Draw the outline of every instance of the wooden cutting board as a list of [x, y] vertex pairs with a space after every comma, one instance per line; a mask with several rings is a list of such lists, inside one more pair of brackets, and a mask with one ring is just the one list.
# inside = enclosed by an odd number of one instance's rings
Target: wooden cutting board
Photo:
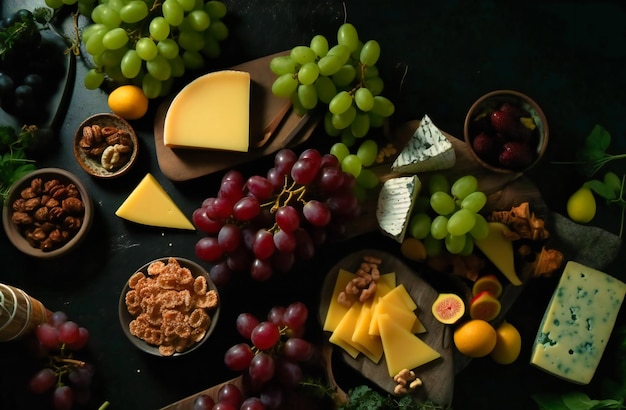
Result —
[[[287, 146], [293, 146], [308, 140], [320, 119], [313, 112], [304, 116], [300, 116], [291, 110], [287, 114], [274, 136], [263, 147], [254, 149], [244, 153], [240, 152], [188, 149], [173, 149], [165, 146], [163, 140], [163, 131], [165, 115], [173, 97], [163, 102], [157, 109], [154, 124], [154, 135], [157, 158], [159, 166], [164, 175], [173, 181], [184, 181], [207, 175], [251, 161], [273, 153]], [[250, 131], [251, 145], [262, 135], [262, 131], [272, 120], [285, 104], [286, 99], [273, 95], [270, 88], [276, 77], [269, 69], [269, 64], [272, 58], [287, 53], [282, 52], [257, 59], [229, 68], [235, 70], [249, 72], [251, 77], [250, 114]]]

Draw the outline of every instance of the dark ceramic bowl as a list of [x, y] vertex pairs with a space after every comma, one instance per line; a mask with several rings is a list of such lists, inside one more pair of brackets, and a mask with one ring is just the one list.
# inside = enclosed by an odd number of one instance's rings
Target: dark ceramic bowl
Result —
[[[3, 223], [4, 229], [11, 243], [23, 253], [36, 258], [47, 259], [58, 257], [73, 251], [85, 237], [90, 229], [93, 217], [93, 204], [85, 186], [77, 176], [63, 169], [57, 168], [42, 168], [29, 173], [14, 183], [10, 189], [3, 205]], [[73, 210], [69, 212], [64, 211], [56, 214], [57, 209], [51, 211], [52, 207], [45, 207], [38, 204], [35, 209], [46, 208], [46, 215], [40, 212], [35, 216], [35, 210], [27, 211], [16, 204], [25, 196], [33, 196], [23, 191], [29, 188], [35, 179], [40, 179], [43, 186], [48, 182], [56, 180], [65, 187], [74, 186], [83, 207], [82, 211]], [[66, 238], [50, 247], [48, 247], [51, 242], [44, 242], [39, 235], [45, 233], [30, 234], [31, 240], [27, 239], [28, 232], [35, 229], [35, 223], [16, 224], [13, 219], [21, 219], [14, 213], [19, 212], [26, 213], [32, 220], [46, 221], [48, 227], [53, 226], [61, 231], [69, 233]], [[83, 219], [78, 228], [68, 226], [67, 216]], [[62, 200], [64, 195], [58, 194], [58, 206], [63, 209]], [[57, 233], [51, 235], [52, 229], [47, 229], [48, 238], [58, 237]], [[41, 199], [48, 192], [45, 190], [36, 196]]]
[[[189, 354], [197, 349], [208, 340], [216, 327], [220, 311], [220, 301], [216, 286], [211, 280], [207, 271], [198, 264], [188, 259], [177, 257], [163, 257], [147, 263], [137, 269], [125, 284], [120, 295], [119, 302], [119, 319], [123, 331], [131, 343], [136, 347], [146, 353], [157, 356], [166, 357], [175, 357]], [[171, 258], [177, 261], [181, 268], [187, 268], [193, 277], [203, 276], [206, 280], [206, 288], [207, 292], [212, 291], [217, 295], [217, 306], [210, 308], [204, 308], [210, 319], [204, 334], [200, 340], [194, 342], [183, 350], [175, 352], [171, 355], [165, 355], [161, 353], [158, 345], [149, 343], [131, 333], [130, 328], [130, 323], [137, 317], [130, 312], [126, 301], [127, 293], [132, 290], [130, 281], [135, 273], [142, 273], [147, 277], [156, 280], [156, 275], [152, 275], [148, 273], [149, 267], [154, 264], [163, 264], [167, 265]], [[161, 289], [160, 293], [167, 289]], [[192, 307], [191, 311], [196, 308]]]
[[[80, 124], [75, 134], [74, 143], [74, 154], [77, 161], [84, 171], [93, 176], [102, 179], [115, 178], [126, 174], [136, 162], [138, 153], [138, 138], [133, 128], [127, 121], [116, 115], [107, 113], [92, 115]], [[110, 160], [117, 155], [119, 162], [114, 163]], [[85, 128], [89, 128], [87, 132], [91, 131], [91, 135], [87, 138]], [[116, 129], [119, 133], [115, 134]], [[118, 147], [114, 147], [117, 143]]]
[[[543, 111], [537, 103], [525, 94], [511, 90], [496, 90], [488, 93], [479, 98], [470, 108], [466, 116], [464, 126], [464, 138], [474, 159], [484, 167], [495, 172], [505, 173], [524, 172], [530, 169], [540, 161], [546, 150], [548, 142], [549, 132], [547, 120]], [[524, 161], [523, 165], [509, 167], [502, 165], [499, 159], [500, 152], [485, 154], [476, 152], [474, 148], [475, 137], [483, 131], [492, 136], [496, 134], [490, 122], [490, 115], [495, 111], [500, 110], [504, 103], [517, 108], [525, 121], [532, 121], [534, 128], [530, 134], [523, 142], [528, 145], [529, 154], [527, 156], [528, 160]], [[501, 135], [498, 136], [499, 143], [503, 145]]]

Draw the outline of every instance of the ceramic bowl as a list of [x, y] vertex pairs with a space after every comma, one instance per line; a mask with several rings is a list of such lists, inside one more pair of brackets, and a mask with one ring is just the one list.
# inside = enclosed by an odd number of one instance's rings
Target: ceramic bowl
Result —
[[[466, 116], [464, 126], [464, 138], [471, 154], [476, 161], [486, 168], [495, 172], [510, 173], [527, 171], [539, 162], [543, 156], [547, 148], [549, 133], [548, 123], [544, 112], [534, 100], [521, 92], [510, 90], [496, 90], [482, 96], [472, 104]], [[494, 128], [491, 118], [493, 111], [513, 109], [516, 122], [515, 126], [524, 131], [510, 135], [497, 132]], [[475, 138], [483, 132], [493, 140], [488, 144], [482, 144], [481, 148]], [[503, 148], [508, 143], [509, 149], [509, 160], [501, 159]], [[511, 160], [511, 153], [525, 159], [521, 161]], [[519, 144], [525, 145], [522, 149], [517, 149]], [[520, 151], [525, 151], [524, 155], [518, 155]], [[477, 153], [476, 148], [482, 151]]]
[[102, 179], [119, 177], [127, 173], [137, 160], [138, 150], [138, 138], [132, 126], [124, 119], [114, 114], [102, 113], [91, 116], [81, 123], [75, 134], [74, 143], [74, 154], [77, 161], [84, 171], [93, 176]]
[[[216, 286], [211, 280], [208, 272], [198, 264], [188, 259], [177, 257], [163, 257], [147, 263], [138, 268], [125, 283], [119, 298], [119, 319], [123, 331], [133, 345], [144, 352], [152, 355], [164, 357], [175, 357], [185, 355], [194, 351], [207, 341], [217, 325], [220, 311], [220, 299]], [[131, 322], [141, 315], [149, 313], [151, 317], [162, 320], [163, 308], [159, 309], [159, 305], [166, 305], [166, 309], [181, 311], [183, 315], [193, 315], [194, 310], [201, 309], [208, 315], [209, 320], [202, 328], [204, 333], [199, 330], [194, 334], [192, 329], [193, 340], [183, 349], [166, 354], [161, 351], [158, 344], [152, 344], [131, 333]], [[190, 303], [191, 308], [184, 308], [179, 303], [182, 299], [175, 303], [171, 298], [168, 302], [162, 301], [149, 308], [143, 308], [148, 304], [141, 305], [140, 299], [151, 293], [156, 301], [168, 291], [167, 297], [171, 297], [173, 289], [165, 289], [172, 286], [162, 286], [168, 282], [172, 285], [171, 278], [167, 278], [165, 273], [157, 274], [151, 270], [166, 266], [171, 267], [171, 263], [178, 264], [175, 269], [185, 269], [195, 280], [190, 284], [180, 284], [184, 280], [176, 280], [176, 292], [182, 289], [188, 290], [190, 297], [185, 303]], [[210, 292], [217, 297], [217, 305], [209, 307], [204, 307], [207, 300], [194, 290], [194, 284], [199, 276], [204, 277], [206, 282], [206, 292]], [[150, 327], [160, 332], [164, 337], [169, 332], [164, 326], [155, 321]], [[141, 291], [141, 287], [148, 284], [152, 286], [158, 286], [149, 291]], [[185, 343], [184, 334], [177, 332], [175, 337], [183, 336], [183, 340], [175, 343]], [[150, 280], [137, 285], [137, 278], [143, 281], [143, 277]], [[189, 316], [189, 323], [195, 323], [194, 317]], [[181, 295], [185, 295], [186, 291], [182, 290]], [[134, 290], [135, 294], [128, 294]], [[138, 274], [143, 276], [133, 277]], [[140, 293], [144, 293], [143, 297]]]
[[[36, 258], [47, 259], [58, 257], [67, 254], [76, 248], [85, 237], [90, 229], [94, 213], [92, 201], [85, 186], [77, 176], [63, 169], [57, 168], [42, 168], [29, 173], [14, 183], [10, 189], [3, 205], [3, 223], [4, 229], [11, 243], [23, 253]], [[33, 194], [39, 203], [35, 203], [33, 210], [28, 211], [18, 204], [24, 196], [32, 196], [23, 190], [30, 189], [32, 182], [39, 178], [45, 188], [45, 183], [56, 180], [67, 189], [74, 186], [83, 209], [70, 209], [71, 203], [66, 202], [67, 208], [59, 215], [55, 215], [63, 206], [62, 198], [66, 196], [60, 192], [56, 194], [59, 209], [53, 209], [53, 204], [48, 202], [47, 206], [40, 204], [43, 197], [50, 191], [42, 187], [42, 192]], [[21, 216], [48, 222], [50, 227], [56, 228], [63, 232], [68, 232], [68, 236], [50, 247], [53, 242], [46, 241], [39, 235], [45, 235], [40, 231], [32, 234], [37, 240], [27, 240], [27, 232], [35, 230], [35, 226], [14, 213], [21, 211]], [[68, 226], [68, 216], [74, 218], [71, 223], [77, 223], [82, 218], [78, 228]], [[53, 229], [48, 229], [48, 239], [52, 236], [59, 238], [58, 232], [52, 233]], [[24, 223], [19, 225], [13, 220], [23, 219]]]

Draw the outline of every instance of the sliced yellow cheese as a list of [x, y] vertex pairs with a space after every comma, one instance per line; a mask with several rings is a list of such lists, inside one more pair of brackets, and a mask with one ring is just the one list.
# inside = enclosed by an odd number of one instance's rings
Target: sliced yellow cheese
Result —
[[339, 293], [345, 290], [346, 286], [356, 275], [343, 269], [340, 269], [337, 277], [323, 326], [323, 330], [333, 332], [349, 308], [346, 306], [338, 302], [338, 297]]
[[388, 301], [395, 304], [400, 305], [404, 304], [408, 310], [414, 311], [413, 310], [417, 309], [417, 306], [403, 284], [399, 284], [387, 294], [383, 296]]
[[341, 347], [354, 358], [358, 357], [358, 353], [363, 353], [366, 349], [358, 343], [353, 341], [352, 338], [356, 325], [358, 319], [363, 305], [359, 302], [355, 302], [347, 311], [331, 335], [329, 339], [330, 342]]
[[[407, 330], [412, 331], [417, 317], [414, 312], [409, 310], [403, 305], [399, 305], [388, 300], [383, 297], [378, 302], [372, 316], [372, 321], [378, 322], [379, 315], [384, 314], [390, 316], [396, 323]], [[376, 326], [377, 334], [380, 335], [379, 326]]]
[[115, 212], [117, 216], [139, 224], [169, 228], [174, 228], [192, 230], [196, 230], [193, 225], [154, 177], [149, 172]]
[[428, 345], [417, 336], [398, 324], [388, 315], [380, 315], [378, 320], [382, 343], [385, 355], [389, 376], [393, 377], [403, 369], [407, 369], [411, 370], [430, 362], [440, 357], [439, 353]]
[[[380, 298], [388, 293], [396, 287], [396, 274], [392, 272], [380, 276], [379, 280], [377, 282], [377, 288], [374, 296], [372, 302], [372, 312], [375, 312], [377, 304]], [[377, 324], [376, 320], [371, 320], [369, 326], [368, 333], [371, 335], [379, 335]]]
[[365, 348], [367, 352], [362, 352], [375, 363], [378, 363], [384, 354], [382, 343], [380, 338], [376, 336], [371, 336], [369, 333], [369, 327], [372, 317], [372, 301], [371, 299], [363, 304], [359, 317], [356, 323], [354, 332], [352, 336], [352, 341], [357, 343]]
[[185, 148], [210, 149], [247, 152], [249, 147], [250, 123], [250, 74], [246, 72], [227, 70], [206, 74], [196, 79], [183, 88], [176, 96], [169, 107], [165, 117], [163, 138], [165, 146], [173, 148]]

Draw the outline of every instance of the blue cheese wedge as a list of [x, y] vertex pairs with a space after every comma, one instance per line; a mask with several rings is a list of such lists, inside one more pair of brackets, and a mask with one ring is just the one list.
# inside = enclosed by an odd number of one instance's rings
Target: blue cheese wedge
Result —
[[407, 174], [448, 169], [455, 165], [456, 157], [455, 151], [451, 143], [441, 131], [434, 125], [429, 117], [425, 115], [420, 122], [418, 127], [404, 149], [400, 153], [391, 166], [392, 171], [403, 174]]
[[416, 198], [421, 188], [421, 182], [417, 176], [413, 175], [414, 176], [393, 178], [385, 181], [379, 194], [376, 215], [379, 226], [382, 232], [401, 243], [405, 236], [412, 209]]
[[566, 266], [545, 313], [534, 343], [530, 363], [535, 366], [553, 375], [576, 384], [589, 384], [599, 363], [611, 334], [626, 292], [626, 284], [605, 273], [575, 262], [570, 261]]

